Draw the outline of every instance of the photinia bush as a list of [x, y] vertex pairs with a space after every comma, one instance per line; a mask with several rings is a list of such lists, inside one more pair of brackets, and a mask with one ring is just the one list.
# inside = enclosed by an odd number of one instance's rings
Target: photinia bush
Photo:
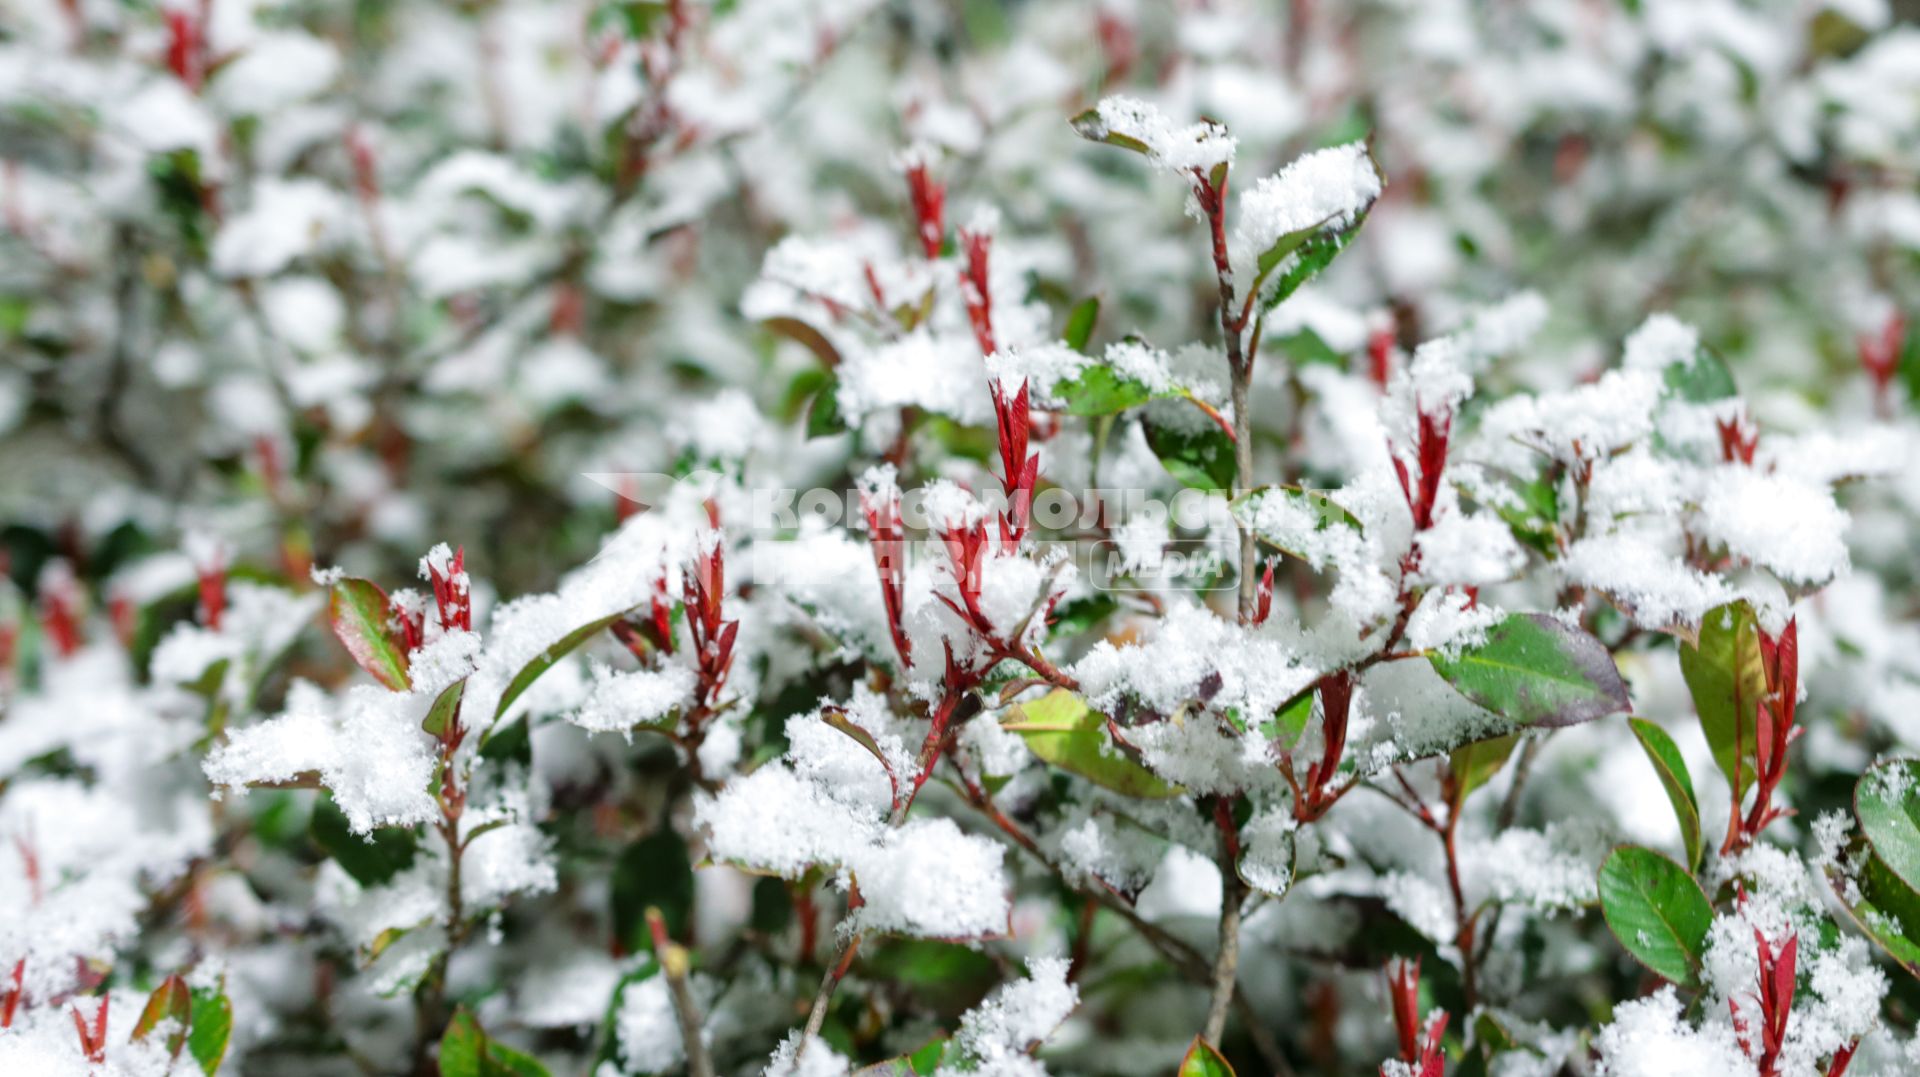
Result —
[[1920, 333], [1920, 33], [1905, 2], [1352, 3], [780, 0], [24, 3], [0, 27], [0, 1074], [778, 1075], [1377, 1074], [1381, 1077], [1855, 1077], [1920, 1070]]

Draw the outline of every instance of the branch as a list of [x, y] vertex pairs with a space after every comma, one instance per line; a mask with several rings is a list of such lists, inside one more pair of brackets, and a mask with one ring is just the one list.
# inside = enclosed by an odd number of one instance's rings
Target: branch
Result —
[[689, 1077], [714, 1077], [713, 1064], [701, 1035], [702, 1020], [689, 987], [690, 960], [688, 950], [669, 939], [661, 912], [657, 907], [648, 907], [645, 915], [662, 972], [666, 976], [673, 1007], [678, 1019], [686, 1056]]

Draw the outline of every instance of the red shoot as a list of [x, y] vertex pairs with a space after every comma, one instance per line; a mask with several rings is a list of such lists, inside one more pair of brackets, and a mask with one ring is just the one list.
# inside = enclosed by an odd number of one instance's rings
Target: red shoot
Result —
[[31, 841], [25, 837], [16, 835], [14, 839], [15, 845], [22, 862], [24, 875], [29, 885], [30, 899], [33, 906], [38, 906], [43, 898], [43, 877], [36, 849]]
[[76, 653], [81, 644], [79, 605], [80, 601], [79, 585], [70, 567], [63, 561], [51, 561], [41, 575], [42, 604], [41, 619], [43, 631], [59, 656], [70, 657]]
[[444, 545], [430, 552], [424, 563], [434, 596], [440, 632], [470, 631], [472, 618], [470, 587], [469, 577], [464, 569], [464, 546], [456, 550], [449, 556], [442, 555]]
[[650, 601], [650, 612], [652, 626], [656, 634], [659, 647], [667, 654], [672, 654], [674, 650], [672, 623], [672, 604], [667, 588], [667, 578], [664, 571], [655, 581]]
[[1432, 526], [1440, 482], [1446, 461], [1452, 420], [1451, 411], [1430, 412], [1424, 408], [1417, 408], [1417, 438], [1414, 455], [1418, 470], [1417, 475], [1410, 475], [1405, 461], [1396, 453], [1393, 458], [1394, 468], [1417, 531], [1425, 531]]
[[1751, 466], [1757, 445], [1758, 431], [1742, 412], [1729, 419], [1716, 421], [1722, 452], [1723, 462], [1732, 463], [1736, 462]]
[[380, 187], [375, 159], [371, 144], [359, 126], [353, 126], [346, 132], [345, 140], [352, 167], [356, 194], [363, 203], [370, 204], [379, 201]]
[[585, 317], [585, 298], [583, 290], [572, 282], [561, 282], [556, 286], [549, 316], [549, 328], [555, 335], [578, 336], [584, 327]]
[[867, 260], [863, 265], [863, 277], [874, 303], [876, 311], [884, 315], [890, 313], [886, 299], [885, 291], [872, 262]]
[[991, 295], [989, 284], [989, 264], [992, 234], [961, 229], [958, 234], [967, 259], [961, 282], [963, 296], [978, 345], [983, 355], [990, 356], [997, 351], [992, 324]]
[[930, 177], [925, 160], [916, 153], [905, 169], [918, 238], [927, 259], [934, 260], [940, 256], [945, 237], [944, 212], [945, 187]]
[[23, 956], [16, 963], [11, 974], [11, 986], [0, 995], [0, 1029], [10, 1028], [24, 994], [23, 982], [26, 960]]
[[1274, 561], [1267, 561], [1256, 591], [1256, 606], [1252, 622], [1256, 626], [1266, 623], [1271, 613], [1274, 587]]
[[1002, 464], [1002, 485], [1008, 500], [1008, 508], [999, 525], [1003, 548], [1011, 550], [1023, 538], [1028, 528], [1039, 459], [1038, 454], [1028, 454], [1031, 413], [1028, 387], [1025, 382], [1009, 402], [997, 380], [992, 386], [993, 404], [996, 416], [999, 454]]
[[[1435, 1011], [1423, 1027], [1419, 1013], [1420, 960], [1399, 959], [1389, 964], [1387, 971], [1389, 993], [1400, 1046], [1400, 1061], [1412, 1068], [1417, 1077], [1442, 1077], [1444, 1064], [1441, 1042], [1450, 1016], [1444, 1011]], [[1381, 1073], [1387, 1072], [1383, 1065]]]
[[194, 93], [199, 93], [204, 77], [204, 43], [200, 27], [190, 12], [176, 9], [167, 12], [165, 16], [168, 32], [167, 64], [170, 70]]
[[905, 559], [906, 548], [901, 518], [901, 500], [898, 488], [889, 483], [882, 489], [862, 492], [862, 504], [868, 528], [871, 550], [880, 582], [892, 640], [903, 667], [911, 666], [911, 645], [903, 626], [903, 610], [906, 566]]
[[1906, 319], [1902, 313], [1896, 311], [1891, 314], [1878, 335], [1864, 334], [1858, 340], [1859, 361], [1872, 382], [1877, 399], [1884, 400], [1905, 344], [1907, 328]]
[[701, 702], [709, 706], [715, 702], [730, 670], [739, 622], [725, 620], [723, 614], [725, 586], [724, 543], [719, 531], [709, 535], [685, 578], [687, 619], [699, 668]]
[[1797, 622], [1796, 618], [1790, 620], [1778, 638], [1759, 631], [1762, 666], [1766, 682], [1766, 695], [1756, 705], [1755, 800], [1742, 827], [1740, 845], [1744, 845], [1774, 820], [1791, 813], [1772, 806], [1772, 797], [1785, 772], [1787, 749], [1803, 730], [1794, 725], [1798, 690]]
[[80, 1042], [83, 1053], [91, 1064], [105, 1064], [106, 1034], [110, 996], [102, 995], [90, 1028], [77, 1006], [70, 1011]]
[[398, 593], [389, 599], [388, 614], [399, 631], [403, 647], [410, 652], [422, 646], [425, 641], [424, 609], [416, 592], [406, 592], [416, 601], [408, 602]]
[[943, 536], [950, 562], [950, 567], [960, 598], [959, 603], [937, 591], [936, 596], [977, 633], [984, 638], [991, 639], [995, 634], [994, 626], [980, 605], [988, 536], [984, 524], [976, 521], [970, 525], [950, 527]]
[[1349, 723], [1354, 679], [1351, 673], [1343, 671], [1323, 677], [1317, 686], [1323, 714], [1321, 757], [1309, 766], [1305, 784], [1295, 791], [1295, 818], [1304, 823], [1318, 819], [1346, 792], [1330, 787], [1342, 761]]
[[196, 551], [195, 566], [198, 588], [200, 621], [207, 628], [217, 632], [221, 627], [226, 598], [225, 594], [228, 569], [226, 548], [216, 542], [208, 542]]
[[1139, 56], [1137, 37], [1134, 26], [1103, 5], [1096, 15], [1097, 34], [1105, 64], [1103, 85], [1124, 84]]
[[1859, 1046], [1859, 1040], [1855, 1041], [1837, 1050], [1832, 1057], [1826, 1073], [1826, 1077], [1844, 1077]]
[[[1760, 1077], [1779, 1077], [1778, 1064], [1785, 1042], [1796, 982], [1797, 935], [1790, 934], [1784, 944], [1776, 951], [1756, 927], [1755, 932], [1759, 966], [1757, 990], [1754, 994], [1761, 1012], [1759, 1052], [1757, 1060]], [[1736, 1034], [1743, 1051], [1751, 1057], [1755, 1055], [1750, 1021], [1743, 1016], [1738, 999], [1728, 999]]]
[[124, 649], [131, 651], [134, 645], [138, 626], [139, 611], [132, 599], [124, 593], [116, 593], [109, 600], [108, 607], [109, 617], [116, 639]]
[[1389, 324], [1376, 329], [1369, 337], [1368, 344], [1369, 376], [1376, 386], [1383, 390], [1387, 387], [1392, 373], [1396, 335], [1393, 326]]

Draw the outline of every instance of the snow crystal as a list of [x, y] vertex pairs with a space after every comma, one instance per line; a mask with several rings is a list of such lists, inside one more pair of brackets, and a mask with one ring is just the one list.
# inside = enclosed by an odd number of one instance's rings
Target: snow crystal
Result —
[[1507, 525], [1497, 517], [1487, 513], [1470, 514], [1454, 511], [1439, 517], [1432, 527], [1417, 536], [1418, 574], [1421, 579], [1435, 585], [1479, 586], [1501, 582], [1511, 578], [1524, 566], [1526, 558]]
[[[850, 1070], [850, 1062], [819, 1037], [804, 1037], [804, 1033], [795, 1030], [777, 1048], [763, 1072], [763, 1077], [846, 1077]], [[805, 1052], [800, 1051], [804, 1043]]]
[[1100, 709], [1111, 712], [1124, 696], [1165, 715], [1200, 697], [1203, 682], [1216, 673], [1220, 682], [1209, 703], [1216, 710], [1236, 709], [1242, 714], [1270, 714], [1318, 675], [1300, 664], [1288, 647], [1278, 640], [1244, 628], [1199, 606], [1175, 606], [1150, 640], [1121, 647], [1102, 639], [1073, 669], [1088, 699]]
[[879, 836], [881, 819], [878, 812], [856, 810], [830, 796], [816, 784], [796, 775], [787, 765], [776, 762], [761, 766], [750, 774], [732, 779], [719, 793], [696, 803], [695, 822], [708, 833], [712, 858], [795, 879], [816, 864], [838, 865]]
[[1555, 569], [1567, 583], [1589, 587], [1608, 596], [1642, 627], [1657, 629], [1696, 622], [1709, 610], [1732, 599], [1732, 589], [1718, 577], [1691, 568], [1651, 536], [1638, 532], [1622, 532], [1578, 540], [1567, 547], [1555, 563]]
[[939, 1070], [939, 1074], [975, 1073], [1004, 1074], [1009, 1063], [1026, 1061], [1025, 1056], [1064, 1022], [1079, 1002], [1078, 989], [1066, 979], [1071, 965], [1065, 958], [1043, 957], [1029, 961], [1029, 978], [1003, 985], [963, 1017], [953, 1040], [953, 1049]]
[[287, 711], [272, 720], [233, 731], [228, 742], [215, 748], [203, 766], [213, 784], [234, 787], [291, 780], [306, 772], [318, 772], [355, 831], [363, 833], [379, 825], [408, 825], [438, 817], [438, 807], [429, 789], [436, 765], [431, 740], [419, 727], [431, 699], [362, 684], [349, 689], [338, 708], [315, 686], [297, 683], [289, 694]]
[[[685, 1045], [667, 977], [657, 972], [645, 979], [628, 985], [622, 993], [619, 1007], [614, 1016], [614, 1025], [622, 1057], [630, 1073], [666, 1073], [681, 1065], [685, 1059]], [[694, 975], [688, 985], [698, 1011], [706, 1014], [714, 991], [711, 981], [704, 976]], [[702, 1029], [703, 1038], [711, 1034]]]
[[1622, 363], [1627, 370], [1662, 372], [1669, 366], [1692, 362], [1698, 353], [1700, 345], [1697, 330], [1669, 314], [1657, 313], [1650, 317], [1626, 339]]
[[1285, 236], [1308, 229], [1336, 231], [1350, 227], [1382, 193], [1382, 179], [1364, 143], [1356, 142], [1311, 152], [1290, 163], [1275, 175], [1262, 178], [1240, 198], [1240, 221], [1236, 235], [1240, 247], [1253, 257], [1264, 253]]
[[1803, 585], [1821, 585], [1846, 569], [1850, 558], [1843, 538], [1849, 521], [1826, 488], [1785, 474], [1767, 475], [1739, 465], [1720, 469], [1709, 484], [1699, 508], [1698, 534], [1710, 542], [1724, 545], [1730, 554], [1769, 570], [1785, 582]]
[[1647, 997], [1625, 1002], [1615, 1008], [1613, 1022], [1602, 1030], [1596, 1042], [1600, 1056], [1599, 1077], [1696, 1077], [1705, 1073], [1726, 1077], [1751, 1077], [1756, 1069], [1740, 1049], [1729, 1026], [1715, 1021], [1696, 1031], [1682, 1018], [1682, 1006], [1671, 984]]
[[1143, 144], [1150, 159], [1164, 171], [1185, 175], [1197, 170], [1205, 172], [1220, 164], [1233, 162], [1237, 143], [1222, 127], [1207, 121], [1179, 127], [1151, 103], [1124, 96], [1104, 98], [1097, 106], [1094, 121], [1081, 129], [1090, 138], [1103, 140], [1111, 135], [1125, 137]]
[[226, 219], [215, 238], [212, 255], [214, 267], [222, 276], [251, 278], [269, 276], [296, 259], [309, 254], [335, 235], [345, 217], [345, 207], [338, 193], [313, 179], [281, 180], [264, 178], [252, 185], [253, 201], [245, 210]]
[[683, 665], [669, 664], [656, 669], [618, 671], [596, 661], [591, 668], [591, 683], [586, 700], [579, 709], [567, 716], [569, 721], [592, 732], [620, 732], [629, 736], [637, 727], [658, 725], [691, 704], [698, 679], [695, 671]]
[[863, 928], [918, 937], [960, 939], [1002, 935], [1009, 930], [1009, 885], [1002, 868], [1005, 847], [992, 839], [964, 834], [950, 819], [915, 820], [885, 833], [878, 842], [855, 851], [848, 862], [864, 901], [856, 920]]

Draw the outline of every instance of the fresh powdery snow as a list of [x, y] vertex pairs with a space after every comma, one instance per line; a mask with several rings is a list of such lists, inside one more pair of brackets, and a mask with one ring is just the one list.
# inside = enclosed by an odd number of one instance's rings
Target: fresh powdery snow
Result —
[[1358, 217], [1366, 212], [1382, 192], [1382, 178], [1365, 144], [1356, 142], [1318, 150], [1300, 157], [1271, 176], [1263, 177], [1239, 199], [1240, 218], [1236, 233], [1238, 244], [1250, 256], [1258, 258], [1284, 237], [1310, 229], [1337, 233], [1352, 226]]
[[1157, 167], [1169, 172], [1185, 175], [1198, 171], [1204, 173], [1221, 164], [1230, 164], [1234, 158], [1237, 143], [1220, 125], [1205, 121], [1184, 125], [1170, 119], [1156, 105], [1134, 98], [1114, 95], [1100, 101], [1091, 120], [1083, 124], [1082, 131], [1087, 137], [1102, 140], [1116, 136], [1138, 142]]
[[949, 819], [914, 820], [884, 833], [878, 841], [854, 850], [846, 862], [864, 902], [854, 918], [861, 928], [925, 938], [965, 939], [1005, 935], [1010, 929], [1011, 899], [1002, 866], [1005, 847], [991, 838], [965, 834]]

